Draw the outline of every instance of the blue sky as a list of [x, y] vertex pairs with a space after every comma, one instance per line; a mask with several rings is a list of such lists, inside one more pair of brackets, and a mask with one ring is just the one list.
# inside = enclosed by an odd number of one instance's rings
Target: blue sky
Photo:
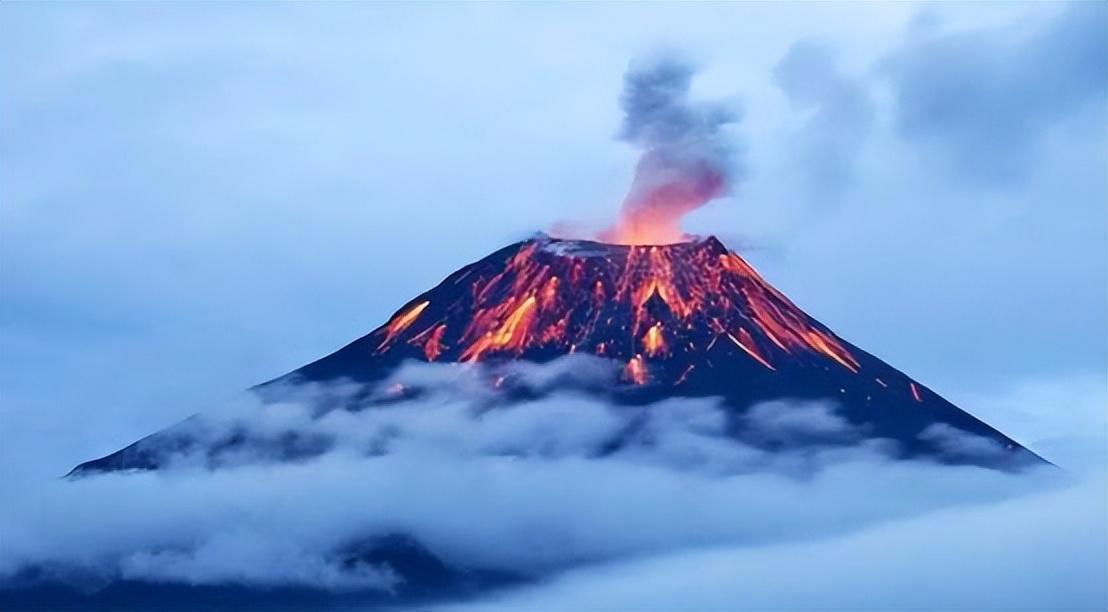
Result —
[[199, 407], [308, 362], [375, 328], [398, 306], [467, 262], [560, 221], [604, 223], [613, 219], [632, 176], [637, 150], [618, 139], [620, 80], [632, 59], [661, 49], [676, 49], [698, 62], [695, 96], [726, 101], [742, 114], [732, 133], [744, 174], [734, 193], [691, 215], [687, 230], [721, 237], [803, 308], [840, 334], [1021, 440], [1064, 452], [1075, 436], [1103, 440], [1108, 296], [1108, 214], [1104, 3], [907, 3], [565, 4], [4, 4], [0, 52], [0, 347], [0, 407], [9, 439], [1, 453], [6, 474], [38, 453], [34, 470], [52, 476], [195, 412]]

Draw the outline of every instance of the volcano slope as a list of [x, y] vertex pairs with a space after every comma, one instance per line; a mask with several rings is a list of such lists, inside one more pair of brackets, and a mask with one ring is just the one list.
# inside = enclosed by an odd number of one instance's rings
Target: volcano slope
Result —
[[[644, 405], [674, 397], [718, 397], [732, 418], [728, 431], [738, 440], [771, 452], [812, 444], [858, 445], [859, 438], [766, 438], [745, 429], [743, 417], [751, 406], [773, 400], [832, 400], [839, 415], [866, 438], [895, 442], [896, 456], [1011, 470], [1046, 462], [1020, 444], [942, 398], [934, 391], [834, 334], [765, 281], [751, 266], [713, 237], [662, 246], [636, 246], [556, 239], [541, 235], [502, 249], [451, 274], [437, 286], [405, 304], [385, 324], [334, 353], [251, 390], [262, 398], [277, 397], [290, 386], [304, 383], [355, 382], [366, 390], [354, 401], [322, 408], [363, 408], [383, 399], [373, 392], [407, 361], [473, 364], [488, 371], [487, 383], [522, 399], [536, 392], [498, 373], [498, 364], [526, 362], [545, 363], [573, 353], [594, 355], [619, 365], [618, 382], [588, 385], [584, 392], [615, 404]], [[234, 435], [214, 443], [196, 440], [188, 421], [143, 439], [115, 453], [76, 466], [73, 476], [116, 470], [157, 469], [181, 453], [201, 451], [216, 465], [220, 455], [250, 442]], [[315, 451], [292, 444], [284, 455], [293, 459]], [[419, 393], [399, 386], [391, 396]], [[616, 438], [607, 447], [618, 450], [622, 441]], [[781, 411], [795, 403], [780, 402]]]

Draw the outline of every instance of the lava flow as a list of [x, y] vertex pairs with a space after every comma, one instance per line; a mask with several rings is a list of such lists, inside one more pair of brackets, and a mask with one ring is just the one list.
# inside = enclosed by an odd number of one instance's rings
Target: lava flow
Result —
[[[721, 342], [729, 344], [751, 363], [774, 372], [780, 359], [831, 364], [857, 374], [860, 363], [836, 336], [813, 320], [762, 279], [750, 265], [714, 238], [660, 246], [615, 245], [591, 242], [555, 240], [544, 236], [524, 243], [500, 264], [484, 260], [464, 269], [445, 282], [461, 290], [428, 293], [403, 309], [378, 331], [377, 354], [398, 350], [428, 361], [479, 361], [498, 358], [545, 358], [573, 352], [586, 352], [624, 361], [627, 380], [637, 383], [664, 380], [661, 371], [672, 371], [674, 383], [687, 368], [690, 354], [710, 351]], [[682, 367], [656, 367], [671, 362]]]

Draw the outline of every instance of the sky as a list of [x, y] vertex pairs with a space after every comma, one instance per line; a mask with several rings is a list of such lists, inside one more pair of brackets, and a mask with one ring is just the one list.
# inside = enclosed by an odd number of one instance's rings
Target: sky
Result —
[[1108, 315], [1108, 161], [1105, 6], [1099, 3], [902, 3], [580, 4], [3, 4], [0, 42], [0, 414], [4, 427], [0, 467], [8, 482], [50, 478], [338, 348], [381, 324], [400, 305], [462, 266], [514, 241], [567, 222], [600, 226], [613, 222], [633, 176], [638, 150], [620, 138], [622, 77], [636, 57], [677, 52], [698, 66], [692, 94], [732, 109], [733, 190], [685, 219], [686, 231], [719, 236], [802, 308], [835, 331], [1042, 454], [1081, 471], [1104, 462]]

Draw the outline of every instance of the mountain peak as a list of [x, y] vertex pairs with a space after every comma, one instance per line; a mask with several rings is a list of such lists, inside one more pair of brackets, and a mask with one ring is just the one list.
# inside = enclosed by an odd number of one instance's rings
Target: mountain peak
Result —
[[[828, 403], [860, 433], [894, 443], [906, 457], [923, 455], [949, 461], [1004, 467], [1041, 459], [916, 381], [834, 334], [769, 284], [745, 260], [712, 236], [664, 245], [627, 245], [555, 238], [541, 234], [499, 250], [454, 272], [439, 284], [405, 304], [383, 325], [340, 350], [253, 390], [282, 389], [277, 383], [355, 381], [371, 387], [387, 379], [405, 362], [480, 363], [494, 369], [509, 361], [547, 362], [574, 353], [614, 361], [623, 374], [609, 386], [589, 389], [616, 402], [646, 403], [672, 397], [716, 397], [731, 410], [736, 435], [741, 437], [745, 412], [762, 401], [815, 400]], [[107, 457], [78, 466], [77, 472], [156, 466], [181, 443], [181, 430], [171, 428]], [[967, 456], [934, 434], [934, 426], [986, 439], [973, 447], [997, 449], [991, 456]]]
[[628, 362], [636, 357], [651, 369], [654, 362], [685, 362], [706, 351], [718, 341], [732, 342], [755, 364], [773, 371], [772, 359], [801, 351], [854, 371], [858, 365], [839, 339], [806, 315], [764, 281], [748, 263], [712, 236], [669, 245], [625, 245], [537, 236], [466, 267], [398, 311], [387, 324], [370, 335], [373, 355], [393, 354], [428, 361], [476, 361], [499, 358], [545, 359], [565, 353], [586, 352]]
[[730, 252], [724, 244], [713, 235], [705, 236], [686, 236], [687, 240], [663, 244], [632, 244], [605, 242], [597, 240], [553, 237], [540, 231], [524, 243], [534, 243], [549, 251], [568, 255], [593, 256], [647, 249], [663, 250], [675, 253], [685, 253], [701, 250], [706, 250], [718, 254]]

